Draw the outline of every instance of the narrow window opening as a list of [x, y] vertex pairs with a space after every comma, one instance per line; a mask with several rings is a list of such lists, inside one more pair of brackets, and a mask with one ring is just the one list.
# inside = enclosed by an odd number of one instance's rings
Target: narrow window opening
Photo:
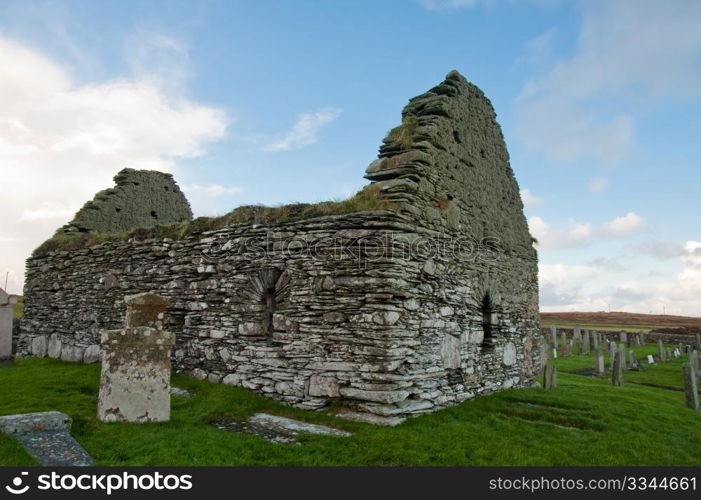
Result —
[[152, 213], [150, 214], [152, 218], [156, 219], [157, 217], [157, 212], [154, 210], [150, 212]]
[[482, 301], [482, 309], [481, 307], [482, 317], [483, 338], [482, 347], [491, 347], [492, 345], [494, 331], [493, 318], [493, 304], [489, 292], [487, 292]]
[[276, 293], [275, 287], [272, 287], [267, 289], [264, 293], [262, 302], [264, 307], [263, 324], [263, 333], [266, 335], [271, 336], [273, 332], [273, 317], [276, 307], [275, 297]]

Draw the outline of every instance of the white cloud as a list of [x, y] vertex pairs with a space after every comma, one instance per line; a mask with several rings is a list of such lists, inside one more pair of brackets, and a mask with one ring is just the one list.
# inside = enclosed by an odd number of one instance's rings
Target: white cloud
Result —
[[645, 218], [632, 212], [616, 218], [594, 229], [591, 224], [571, 221], [566, 229], [554, 228], [539, 216], [531, 216], [528, 220], [531, 233], [538, 241], [538, 248], [542, 250], [582, 247], [590, 244], [595, 241], [613, 238], [619, 238], [642, 231], [646, 228]]
[[521, 197], [524, 204], [527, 208], [532, 208], [542, 206], [544, 202], [542, 198], [535, 195], [531, 193], [529, 189], [525, 188], [520, 191]]
[[[225, 186], [218, 184], [193, 184], [189, 185], [183, 185], [182, 188], [186, 195], [190, 203], [195, 214], [210, 215], [215, 215], [219, 199], [243, 194], [246, 190], [241, 186]], [[231, 203], [232, 208], [237, 204]]]
[[125, 79], [78, 85], [69, 73], [55, 61], [15, 41], [0, 36], [0, 67], [13, 69], [0, 72], [0, 176], [3, 181], [3, 217], [0, 223], [0, 271], [11, 270], [13, 292], [19, 292], [23, 279], [24, 260], [34, 248], [70, 219], [72, 214], [99, 190], [112, 186], [112, 177], [124, 167], [155, 169], [165, 171], [176, 171], [176, 159], [196, 157], [203, 154], [205, 143], [222, 138], [228, 120], [222, 111], [181, 98], [174, 98], [149, 79]]
[[202, 185], [195, 184], [191, 185], [186, 185], [181, 188], [187, 193], [201, 193], [209, 197], [219, 197], [231, 195], [240, 194], [244, 192], [244, 189], [240, 186], [223, 186], [219, 184], [212, 184]]
[[[607, 258], [595, 259], [589, 266], [557, 264], [540, 264], [541, 311], [591, 311], [610, 310], [659, 314], [665, 313], [701, 317], [701, 241], [687, 241], [683, 246], [683, 252], [676, 259], [682, 269], [675, 274], [658, 272], [627, 281], [609, 280], [612, 271], [624, 271], [617, 262]], [[612, 262], [616, 269], [610, 267]]]
[[282, 138], [265, 147], [265, 150], [272, 151], [288, 151], [298, 149], [313, 144], [317, 142], [320, 129], [325, 125], [337, 119], [343, 111], [337, 108], [328, 108], [311, 113], [303, 113], [299, 115], [296, 122], [290, 131], [285, 134]]
[[593, 193], [598, 194], [603, 192], [607, 190], [610, 184], [609, 180], [603, 177], [599, 177], [591, 180], [588, 184], [588, 189]]
[[[524, 86], [516, 106], [519, 117], [518, 134], [530, 149], [542, 152], [554, 161], [569, 162], [588, 157], [603, 163], [614, 163], [626, 157], [633, 147], [634, 117], [629, 109], [649, 109], [662, 101], [696, 99], [701, 96], [701, 88], [696, 84], [701, 78], [701, 2], [693, 0], [678, 0], [671, 9], [667, 3], [654, 0], [640, 0], [635, 2], [615, 1], [581, 2], [583, 19], [574, 55], [550, 66], [549, 70], [534, 77]], [[528, 44], [525, 49], [530, 52], [532, 44]]]
[[626, 245], [625, 249], [628, 254], [632, 256], [641, 255], [651, 256], [660, 260], [669, 260], [681, 257], [685, 254], [685, 246], [679, 243], [671, 241], [667, 241], [651, 240], [652, 241], [637, 242]]
[[638, 215], [633, 212], [629, 212], [624, 216], [618, 217], [607, 223], [600, 230], [601, 234], [606, 235], [623, 235], [643, 230], [646, 226], [646, 222], [644, 217]]

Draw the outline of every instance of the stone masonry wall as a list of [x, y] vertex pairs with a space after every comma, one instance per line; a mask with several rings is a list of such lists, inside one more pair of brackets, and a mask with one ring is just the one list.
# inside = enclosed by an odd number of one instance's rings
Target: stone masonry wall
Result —
[[167, 329], [177, 335], [173, 357], [174, 369], [199, 377], [245, 387], [304, 408], [320, 408], [335, 400], [355, 409], [386, 417], [431, 411], [498, 389], [529, 386], [540, 368], [542, 338], [538, 326], [537, 257], [504, 141], [491, 104], [481, 91], [454, 71], [439, 85], [410, 101], [402, 113], [403, 124], [389, 133], [366, 174], [395, 209], [330, 216], [271, 226], [237, 224], [215, 232], [192, 234], [182, 241], [110, 242], [89, 249], [36, 256], [28, 261], [25, 295], [25, 310], [20, 347], [22, 353], [86, 362], [98, 360], [100, 330], [121, 328], [125, 295], [152, 291], [169, 299]]
[[[85, 250], [51, 253], [28, 261], [25, 315], [19, 349], [25, 355], [60, 357], [68, 361], [97, 362], [100, 331], [122, 327], [125, 296], [148, 291], [170, 298], [166, 329], [175, 333], [174, 368], [198, 377], [253, 389], [281, 401], [306, 408], [320, 408], [337, 398], [348, 406], [382, 415], [411, 413], [440, 407], [503, 387], [528, 385], [533, 379], [525, 361], [536, 354], [527, 346], [531, 324], [518, 319], [526, 315], [521, 295], [531, 293], [535, 283], [515, 277], [503, 281], [503, 294], [498, 343], [485, 354], [479, 342], [482, 322], [478, 297], [493, 284], [485, 280], [483, 271], [510, 275], [510, 263], [496, 252], [470, 265], [457, 265], [451, 255], [424, 256], [409, 250], [418, 237], [433, 241], [435, 234], [417, 232], [399, 214], [384, 212], [329, 217], [272, 227], [237, 226], [182, 241], [110, 242]], [[275, 295], [271, 332], [266, 333], [265, 292], [274, 285]]]

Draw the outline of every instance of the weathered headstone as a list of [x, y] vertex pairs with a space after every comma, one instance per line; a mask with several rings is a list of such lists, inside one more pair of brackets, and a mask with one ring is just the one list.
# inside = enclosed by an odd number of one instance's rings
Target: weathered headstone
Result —
[[582, 341], [582, 354], [589, 354], [590, 352], [590, 337], [589, 332], [587, 329], [584, 333]]
[[557, 387], [557, 368], [552, 365], [547, 365], [545, 369], [544, 376], [544, 389], [553, 389]]
[[624, 351], [618, 350], [615, 355], [613, 359], [612, 374], [612, 381], [613, 385], [618, 386], [624, 386], [623, 371]]
[[701, 350], [701, 334], [696, 334], [696, 348], [697, 350]]
[[627, 344], [628, 338], [627, 332], [623, 331], [621, 333], [620, 331], [619, 339], [620, 343], [622, 343]]
[[601, 376], [605, 375], [605, 359], [603, 351], [598, 348], [595, 350], [596, 358], [596, 374]]
[[694, 410], [699, 410], [699, 403], [696, 374], [694, 369], [688, 362], [682, 366], [683, 373], [684, 389], [685, 394], [686, 406]]
[[626, 345], [622, 342], [619, 346], [619, 353], [621, 364], [622, 370], [627, 370], [626, 353]]
[[693, 350], [689, 355], [689, 363], [695, 371], [697, 377], [697, 381], [701, 381], [701, 363], [700, 365], [698, 354], [696, 350]]
[[660, 362], [664, 362], [666, 358], [666, 352], [663, 344], [661, 339], [658, 339], [658, 357]]
[[575, 325], [573, 331], [573, 338], [577, 340], [582, 338], [581, 333], [581, 326], [579, 325]]
[[635, 356], [635, 352], [633, 350], [629, 350], [629, 357], [628, 368], [632, 370], [638, 370], [639, 368], [639, 363]]
[[653, 355], [649, 354], [647, 356], [647, 360], [648, 364], [653, 364], [655, 363]]
[[556, 359], [558, 357], [557, 353], [557, 349], [555, 348], [554, 347], [552, 351], [553, 357], [554, 358]]
[[541, 373], [544, 369], [547, 363], [549, 356], [549, 350], [546, 339], [543, 337], [541, 337], [539, 342], [540, 362], [538, 373]]
[[562, 344], [562, 356], [564, 357], [569, 356], [571, 355], [572, 347], [570, 343], [568, 342]]
[[610, 363], [612, 367], [613, 365], [613, 361], [615, 357], [617, 348], [615, 342], [610, 342], [609, 345]]
[[167, 304], [166, 299], [149, 293], [125, 297], [127, 308], [125, 329], [119, 330], [103, 331], [102, 336], [103, 357], [98, 406], [98, 418], [104, 422], [124, 421], [129, 422], [161, 422], [170, 420], [170, 380], [171, 370], [170, 351], [175, 342], [174, 334], [163, 330], [164, 315]]
[[592, 349], [595, 350], [599, 348], [599, 342], [600, 344], [599, 336], [599, 332], [594, 331], [593, 333], [592, 331]]
[[95, 462], [70, 434], [72, 420], [68, 415], [55, 411], [48, 412], [21, 414], [4, 416], [0, 417], [0, 431], [15, 438], [40, 465], [56, 467], [61, 466], [90, 466]]
[[12, 338], [13, 328], [14, 306], [17, 302], [17, 297], [6, 293], [1, 287], [0, 290], [0, 363], [8, 363], [12, 361]]
[[558, 345], [557, 334], [557, 327], [555, 326], [551, 326], [551, 339], [552, 345], [554, 349], [557, 349]]
[[562, 331], [564, 332], [561, 332], [561, 344], [563, 347], [568, 343], [567, 340], [566, 332]]

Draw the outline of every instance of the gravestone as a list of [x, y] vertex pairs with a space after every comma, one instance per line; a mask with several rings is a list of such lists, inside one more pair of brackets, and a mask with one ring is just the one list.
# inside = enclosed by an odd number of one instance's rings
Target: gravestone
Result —
[[701, 368], [697, 351], [693, 350], [689, 355], [689, 363], [692, 367], [696, 373], [697, 381], [701, 381]]
[[618, 350], [615, 355], [613, 360], [612, 373], [612, 382], [614, 386], [624, 386], [623, 373], [623, 369], [624, 353], [622, 350]]
[[629, 352], [629, 361], [628, 365], [629, 369], [634, 370], [638, 370], [639, 368], [639, 363], [635, 356], [635, 352], [631, 349]]
[[622, 342], [619, 346], [619, 352], [622, 370], [627, 370], [626, 353], [626, 345]]
[[593, 333], [592, 331], [592, 349], [596, 351], [599, 347], [600, 340], [599, 339], [599, 332], [594, 331]]
[[170, 351], [175, 342], [174, 334], [163, 330], [164, 316], [167, 303], [166, 299], [150, 293], [145, 293], [124, 298], [127, 308], [125, 329], [119, 330], [103, 331], [102, 336], [103, 357], [98, 406], [98, 419], [104, 422], [161, 422], [170, 420], [170, 386], [171, 364]]
[[573, 338], [577, 340], [581, 339], [582, 338], [581, 333], [581, 326], [579, 325], [575, 325], [574, 327], [573, 334]]
[[699, 403], [696, 372], [692, 366], [688, 363], [687, 363], [682, 366], [683, 374], [685, 398], [687, 407], [688, 407], [694, 410], [699, 410]]
[[659, 339], [658, 342], [658, 357], [660, 362], [664, 362], [666, 359], [666, 352], [665, 350], [661, 339]]
[[554, 358], [556, 359], [558, 357], [557, 354], [557, 349], [555, 348], [554, 347], [552, 351], [553, 357]]
[[557, 368], [552, 365], [547, 365], [545, 369], [544, 376], [544, 383], [543, 385], [545, 390], [553, 389], [557, 387]]
[[653, 355], [649, 354], [647, 356], [647, 360], [648, 364], [653, 364], [655, 363]]
[[590, 352], [590, 337], [589, 332], [587, 329], [584, 333], [582, 341], [582, 354], [589, 354]]
[[612, 367], [613, 365], [613, 361], [615, 357], [617, 348], [615, 342], [610, 342], [609, 345], [610, 363]]
[[62, 467], [71, 466], [90, 466], [95, 462], [70, 434], [72, 419], [67, 415], [54, 410], [47, 412], [22, 414], [4, 416], [0, 417], [0, 431], [16, 439], [35, 460], [42, 466]]
[[8, 294], [0, 287], [0, 364], [12, 362], [12, 339], [13, 327], [14, 307], [17, 302], [17, 296]]
[[561, 332], [561, 343], [563, 347], [568, 343], [567, 341], [567, 337], [565, 331]]
[[621, 333], [620, 331], [619, 339], [620, 343], [622, 343], [627, 344], [628, 338], [627, 333], [622, 331]]
[[603, 351], [600, 348], [596, 348], [595, 352], [596, 356], [596, 374], [601, 376], [605, 375], [605, 360]]
[[555, 326], [551, 326], [551, 339], [552, 345], [554, 349], [557, 349], [558, 345], [557, 334], [557, 327]]
[[701, 334], [696, 334], [696, 348], [697, 350], [701, 350]]
[[563, 343], [562, 348], [562, 355], [563, 357], [570, 356], [571, 354], [572, 347], [570, 343], [568, 341], [567, 343]]

